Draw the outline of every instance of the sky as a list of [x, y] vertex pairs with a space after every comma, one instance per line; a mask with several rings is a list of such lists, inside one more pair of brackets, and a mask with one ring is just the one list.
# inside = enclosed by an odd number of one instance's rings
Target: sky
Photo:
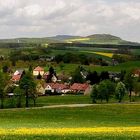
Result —
[[115, 35], [124, 39], [131, 41], [140, 42], [140, 0], [0, 0], [0, 38], [5, 38], [28, 37], [42, 37], [60, 35], [76, 35], [85, 36], [95, 34], [110, 34]]

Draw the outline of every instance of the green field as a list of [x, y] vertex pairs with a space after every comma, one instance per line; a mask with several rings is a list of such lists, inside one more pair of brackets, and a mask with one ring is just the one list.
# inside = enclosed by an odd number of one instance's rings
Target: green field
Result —
[[73, 95], [69, 95], [65, 96], [52, 96], [38, 97], [37, 99], [37, 103], [36, 101], [37, 106], [44, 106], [53, 105], [68, 104], [88, 104], [92, 103], [90, 96], [77, 95], [77, 96], [75, 95], [71, 96]]
[[[138, 68], [140, 68], [140, 61], [130, 61], [128, 62], [122, 63], [118, 65], [114, 66], [98, 66], [92, 65], [88, 66], [82, 65], [86, 70], [101, 72], [102, 71], [109, 71], [120, 72], [122, 70], [127, 70], [125, 71], [130, 70], [132, 70]], [[54, 65], [54, 67], [57, 73], [65, 72], [67, 74], [71, 74], [79, 65], [80, 67], [80, 64], [63, 64], [63, 69], [61, 69], [59, 65], [55, 64], [57, 65]], [[49, 66], [48, 64], [45, 68], [45, 71], [48, 71], [49, 70]]]
[[19, 139], [34, 140], [32, 139], [39, 140], [47, 139], [54, 140], [83, 140], [93, 140], [91, 139], [99, 140], [106, 139], [104, 140], [111, 139], [120, 140], [120, 139], [124, 140], [128, 140], [132, 139], [136, 140], [140, 139], [140, 104], [109, 104], [107, 105], [95, 105], [91, 107], [77, 108], [72, 107], [68, 108], [36, 109], [19, 109], [5, 110], [1, 110], [0, 115], [1, 124], [0, 125], [0, 139], [5, 140], [15, 140]]

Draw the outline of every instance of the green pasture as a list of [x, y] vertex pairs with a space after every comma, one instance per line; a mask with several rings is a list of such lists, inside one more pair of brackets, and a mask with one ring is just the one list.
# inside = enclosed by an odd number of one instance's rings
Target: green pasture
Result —
[[[131, 61], [123, 63], [122, 63], [118, 65], [114, 66], [102, 66], [92, 65], [88, 66], [82, 65], [83, 68], [84, 67], [87, 70], [100, 72], [103, 71], [109, 71], [120, 72], [122, 70], [127, 70], [125, 71], [132, 70], [138, 68], [140, 68], [140, 61]], [[67, 74], [71, 74], [78, 66], [81, 66], [81, 65], [79, 64], [63, 64], [63, 67], [59, 66], [62, 64], [53, 64], [53, 66], [55, 69], [57, 73], [61, 73], [63, 72]], [[49, 66], [52, 64], [48, 64], [47, 66], [46, 64], [45, 71], [48, 71], [49, 70]]]
[[[50, 128], [54, 129], [58, 128], [84, 128], [115, 127], [136, 127], [140, 128], [140, 104], [112, 104], [104, 105], [106, 104], [102, 105], [93, 105], [92, 107], [74, 108], [75, 107], [67, 108], [63, 108], [65, 107], [59, 108], [45, 109], [23, 109], [1, 110], [0, 113], [0, 118], [1, 122], [0, 125], [0, 129], [6, 129], [8, 132], [8, 129], [29, 128]], [[119, 135], [116, 131], [115, 133], [109, 133], [85, 134], [64, 135], [62, 134], [61, 136], [56, 134], [57, 135], [38, 135], [34, 134], [30, 135], [24, 135], [24, 133], [19, 135], [0, 135], [0, 139], [5, 140], [15, 140], [19, 139], [34, 140], [46, 140], [44, 139], [53, 140], [85, 140], [83, 139], [92, 140], [92, 139], [99, 140], [105, 140], [109, 139], [122, 140], [129, 140], [133, 139], [136, 140], [140, 139], [140, 135], [139, 132], [133, 132], [119, 133]]]

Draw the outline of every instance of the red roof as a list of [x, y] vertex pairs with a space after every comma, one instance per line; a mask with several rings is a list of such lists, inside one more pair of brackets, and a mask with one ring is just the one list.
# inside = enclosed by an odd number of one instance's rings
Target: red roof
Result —
[[14, 81], [20, 81], [22, 75], [13, 75], [11, 80]]
[[39, 66], [35, 68], [34, 71], [44, 71], [44, 68], [43, 68]]
[[89, 85], [85, 83], [86, 84], [75, 83], [69, 88], [72, 90], [81, 91], [85, 91], [89, 86]]
[[55, 90], [60, 89], [61, 90], [69, 88], [64, 84], [56, 83], [49, 83], [45, 84], [45, 87], [49, 86], [48, 85], [53, 89], [57, 89]]

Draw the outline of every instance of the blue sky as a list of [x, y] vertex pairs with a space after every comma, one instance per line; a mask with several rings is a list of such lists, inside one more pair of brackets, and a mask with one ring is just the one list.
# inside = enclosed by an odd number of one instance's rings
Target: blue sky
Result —
[[59, 35], [57, 34], [79, 35], [83, 36], [100, 33], [105, 33], [115, 35], [127, 40], [140, 42], [140, 0], [27, 0], [0, 0], [0, 38], [4, 38], [27, 37], [41, 37]]

